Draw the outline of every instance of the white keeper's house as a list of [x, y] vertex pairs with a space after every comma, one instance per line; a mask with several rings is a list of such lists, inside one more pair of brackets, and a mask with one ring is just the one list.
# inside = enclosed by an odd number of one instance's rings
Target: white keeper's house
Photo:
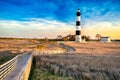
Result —
[[111, 42], [111, 40], [109, 36], [104, 36], [102, 37], [101, 37], [100, 41], [103, 42]]

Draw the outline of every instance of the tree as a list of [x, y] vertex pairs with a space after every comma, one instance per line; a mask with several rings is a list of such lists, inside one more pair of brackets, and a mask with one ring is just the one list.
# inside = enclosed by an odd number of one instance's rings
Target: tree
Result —
[[85, 37], [87, 36], [83, 35], [81, 36], [82, 40], [85, 40], [87, 38]]
[[90, 40], [90, 36], [86, 36], [86, 41], [89, 41]]
[[64, 42], [65, 41], [68, 41], [70, 39], [67, 37], [63, 37]]
[[100, 40], [102, 36], [100, 34], [96, 34], [95, 38], [98, 40]]
[[69, 39], [71, 41], [75, 41], [75, 35], [71, 35]]
[[90, 38], [90, 36], [82, 35], [81, 38], [82, 36], [82, 40], [88, 41]]
[[62, 36], [60, 35], [58, 35], [57, 38], [58, 40], [62, 40]]
[[44, 41], [47, 42], [49, 41], [47, 37], [45, 37]]

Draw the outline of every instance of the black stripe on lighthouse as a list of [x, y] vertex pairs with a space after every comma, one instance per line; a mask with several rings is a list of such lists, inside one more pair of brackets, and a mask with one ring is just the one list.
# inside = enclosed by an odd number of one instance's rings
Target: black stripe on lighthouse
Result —
[[80, 26], [80, 21], [76, 21], [76, 26]]
[[79, 16], [81, 15], [80, 12], [77, 12], [76, 15]]
[[81, 35], [81, 31], [76, 31], [76, 35]]

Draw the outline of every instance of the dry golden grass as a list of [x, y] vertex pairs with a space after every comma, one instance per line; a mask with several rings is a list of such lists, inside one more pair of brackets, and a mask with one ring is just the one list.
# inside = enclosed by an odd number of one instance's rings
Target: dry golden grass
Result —
[[36, 66], [39, 67], [41, 66], [51, 73], [57, 75], [69, 77], [75, 78], [73, 79], [77, 80], [119, 80], [120, 78], [120, 66], [119, 61], [120, 63], [120, 57], [118, 56], [103, 56], [89, 55], [73, 54], [59, 54], [55, 55], [43, 55], [37, 56], [35, 57], [36, 61]]
[[13, 52], [13, 53], [22, 52], [34, 49], [37, 44], [39, 44], [39, 41], [32, 40], [26, 39], [0, 39], [0, 52], [9, 50]]
[[[51, 73], [53, 74], [62, 76], [71, 77], [76, 80], [120, 80], [120, 63], [119, 65], [120, 59], [120, 43], [79, 43], [71, 42], [73, 43], [65, 42], [65, 45], [67, 45], [74, 48], [77, 51], [72, 52], [68, 52], [65, 54], [46, 55], [41, 55], [35, 56], [36, 62], [36, 66], [39, 67], [41, 66]], [[74, 54], [69, 54], [69, 53], [73, 53]]]
[[59, 46], [61, 45], [55, 42], [45, 42], [47, 43], [44, 42], [42, 43], [37, 46], [36, 45], [36, 49], [45, 50], [62, 50], [64, 49]]
[[64, 44], [72, 47], [75, 49], [74, 53], [85, 54], [98, 55], [120, 55], [120, 43], [103, 43], [99, 42], [93, 43], [81, 43], [71, 42], [67, 42]]

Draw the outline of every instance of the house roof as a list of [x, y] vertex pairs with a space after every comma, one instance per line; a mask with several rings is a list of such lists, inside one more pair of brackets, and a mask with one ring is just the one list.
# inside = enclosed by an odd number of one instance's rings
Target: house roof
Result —
[[102, 36], [104, 37], [100, 37], [103, 38], [111, 38], [108, 36]]

